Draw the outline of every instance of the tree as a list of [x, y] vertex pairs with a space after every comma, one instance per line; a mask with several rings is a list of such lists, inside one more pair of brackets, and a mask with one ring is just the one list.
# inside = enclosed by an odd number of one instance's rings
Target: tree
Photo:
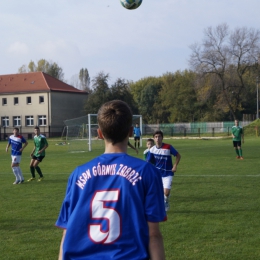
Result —
[[44, 59], [42, 59], [37, 62], [37, 66], [32, 60], [28, 65], [26, 70], [26, 65], [22, 65], [18, 70], [19, 73], [33, 72], [40, 71], [45, 73], [51, 76], [60, 80], [62, 80], [64, 79], [64, 75], [63, 70], [56, 62], [48, 61]]
[[[130, 91], [132, 95], [134, 100], [138, 107], [139, 113], [143, 115], [143, 122], [146, 123], [153, 123], [158, 121], [159, 119], [161, 122], [161, 118], [159, 118], [159, 111], [161, 111], [161, 108], [159, 100], [159, 93], [162, 86], [162, 83], [160, 78], [154, 77], [149, 77], [138, 80], [140, 81], [130, 83]], [[156, 107], [160, 108], [158, 109], [154, 108]], [[156, 105], [157, 103], [158, 101], [158, 105]]]
[[93, 78], [92, 83], [92, 90], [90, 94], [89, 93], [88, 98], [84, 107], [87, 114], [92, 114], [90, 113], [96, 114], [101, 105], [107, 101], [108, 101], [109, 87], [108, 82], [109, 78], [109, 74], [105, 74], [104, 72], [100, 72], [97, 76]]
[[243, 110], [242, 103], [245, 96], [248, 90], [248, 86], [245, 81], [246, 74], [253, 70], [251, 68], [257, 69], [258, 65], [258, 58], [260, 54], [259, 42], [260, 40], [260, 31], [246, 28], [237, 28], [231, 32], [226, 24], [220, 24], [216, 28], [208, 27], [204, 32], [204, 38], [202, 44], [195, 44], [191, 46], [192, 53], [190, 59], [190, 66], [201, 76], [212, 75], [212, 80], [211, 81], [217, 89], [217, 103], [224, 112], [230, 111], [234, 119], [239, 111]]
[[90, 78], [88, 70], [86, 68], [84, 69], [82, 68], [79, 73], [79, 79], [81, 87], [81, 89], [89, 92], [90, 90]]

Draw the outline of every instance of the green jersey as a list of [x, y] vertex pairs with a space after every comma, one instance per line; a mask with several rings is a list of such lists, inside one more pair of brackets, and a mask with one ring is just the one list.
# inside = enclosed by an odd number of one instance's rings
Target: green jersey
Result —
[[48, 143], [47, 140], [45, 136], [40, 134], [39, 136], [34, 135], [34, 140], [35, 150], [33, 155], [37, 157], [40, 156], [45, 156], [45, 150], [40, 154], [38, 154], [39, 149], [40, 150], [47, 145], [48, 147]]
[[235, 136], [233, 139], [233, 141], [241, 141], [241, 136], [243, 135], [243, 131], [242, 127], [238, 126], [233, 126], [231, 130], [233, 135]]

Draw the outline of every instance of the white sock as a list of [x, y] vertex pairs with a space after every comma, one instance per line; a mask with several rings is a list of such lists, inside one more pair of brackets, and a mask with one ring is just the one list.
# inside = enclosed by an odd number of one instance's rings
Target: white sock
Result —
[[17, 168], [18, 174], [20, 178], [20, 181], [23, 181], [24, 179], [22, 172], [19, 166]]
[[18, 172], [17, 167], [12, 167], [13, 172], [16, 178], [16, 181], [20, 181], [20, 177]]

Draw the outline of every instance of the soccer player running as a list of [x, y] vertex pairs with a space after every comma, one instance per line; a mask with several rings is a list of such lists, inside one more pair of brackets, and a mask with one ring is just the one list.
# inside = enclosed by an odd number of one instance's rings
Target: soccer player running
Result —
[[244, 144], [244, 139], [243, 128], [239, 126], [239, 120], [234, 120], [235, 124], [232, 128], [231, 130], [233, 139], [233, 146], [237, 155], [236, 158], [242, 160], [244, 159], [242, 155], [241, 140], [241, 138]]
[[133, 130], [134, 135], [135, 147], [136, 149], [136, 145], [137, 146], [139, 150], [140, 144], [141, 131], [138, 123], [136, 123], [136, 125]]
[[8, 139], [8, 143], [6, 147], [6, 151], [7, 153], [10, 146], [11, 144], [11, 155], [12, 161], [11, 166], [14, 174], [16, 178], [15, 182], [12, 184], [20, 184], [24, 182], [24, 178], [22, 172], [20, 168], [20, 164], [21, 160], [22, 152], [24, 149], [28, 144], [28, 143], [23, 136], [19, 134], [19, 128], [15, 128], [17, 127], [13, 128], [13, 135], [11, 135]]
[[[172, 181], [174, 174], [177, 170], [177, 166], [180, 162], [181, 156], [175, 148], [169, 144], [164, 143], [162, 142], [163, 138], [163, 132], [159, 130], [154, 133], [153, 137], [155, 142], [155, 146], [151, 147], [147, 157], [147, 161], [150, 162], [155, 165], [155, 167], [159, 169], [161, 173], [164, 190], [164, 194], [165, 210], [168, 211], [170, 206], [169, 203], [169, 198], [171, 189]], [[174, 165], [172, 163], [172, 155], [176, 157], [176, 159]]]
[[105, 141], [105, 153], [78, 167], [73, 171], [69, 178], [66, 193], [56, 225], [64, 230], [60, 248], [59, 259], [105, 259], [120, 260], [124, 259], [139, 260], [165, 260], [163, 240], [159, 227], [159, 222], [166, 220], [166, 213], [164, 209], [163, 188], [160, 173], [154, 166], [140, 159], [131, 156], [126, 153], [129, 135], [132, 130], [132, 113], [128, 105], [124, 101], [115, 100], [103, 104], [98, 113], [98, 124]]
[[46, 138], [44, 135], [40, 134], [40, 130], [38, 126], [37, 125], [34, 129], [35, 136], [34, 137], [34, 147], [32, 151], [31, 156], [30, 169], [32, 177], [28, 180], [28, 182], [36, 180], [35, 179], [35, 170], [36, 170], [40, 177], [39, 177], [38, 181], [42, 181], [44, 177], [43, 176], [42, 172], [39, 166], [38, 166], [40, 162], [44, 159], [45, 155], [45, 150], [47, 149], [48, 145], [48, 143]]

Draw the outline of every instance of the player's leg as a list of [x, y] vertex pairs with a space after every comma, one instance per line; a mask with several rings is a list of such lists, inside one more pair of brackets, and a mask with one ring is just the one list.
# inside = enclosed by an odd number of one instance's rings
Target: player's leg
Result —
[[170, 193], [171, 189], [172, 181], [173, 176], [162, 177], [164, 192], [164, 197], [165, 207], [165, 211], [168, 211], [170, 207], [169, 202]]
[[241, 141], [239, 141], [238, 144], [238, 150], [240, 159], [243, 160], [244, 159], [242, 155]]
[[36, 161], [36, 157], [34, 155], [30, 162], [30, 171], [32, 176], [29, 180], [28, 178], [28, 181], [32, 181], [35, 180], [35, 173], [34, 162]]
[[233, 146], [237, 155], [236, 158], [239, 159], [240, 157], [237, 144], [237, 141], [233, 141]]
[[138, 150], [140, 147], [140, 137], [138, 137]]
[[15, 176], [15, 182], [12, 184], [18, 184], [20, 181], [19, 174], [17, 170], [16, 156], [11, 156], [12, 160], [11, 165], [12, 170]]
[[15, 165], [16, 169], [19, 179], [19, 184], [23, 183], [24, 182], [24, 178], [20, 167], [21, 157], [22, 156], [16, 156], [16, 161]]
[[39, 177], [38, 181], [42, 181], [44, 177], [41, 170], [39, 166], [39, 163], [43, 160], [44, 156], [39, 156], [39, 158], [38, 156], [36, 161], [35, 159], [34, 166], [35, 170], [36, 170], [40, 177]]
[[134, 136], [134, 143], [135, 141], [134, 145], [136, 149], [137, 140], [136, 136], [135, 138]]

